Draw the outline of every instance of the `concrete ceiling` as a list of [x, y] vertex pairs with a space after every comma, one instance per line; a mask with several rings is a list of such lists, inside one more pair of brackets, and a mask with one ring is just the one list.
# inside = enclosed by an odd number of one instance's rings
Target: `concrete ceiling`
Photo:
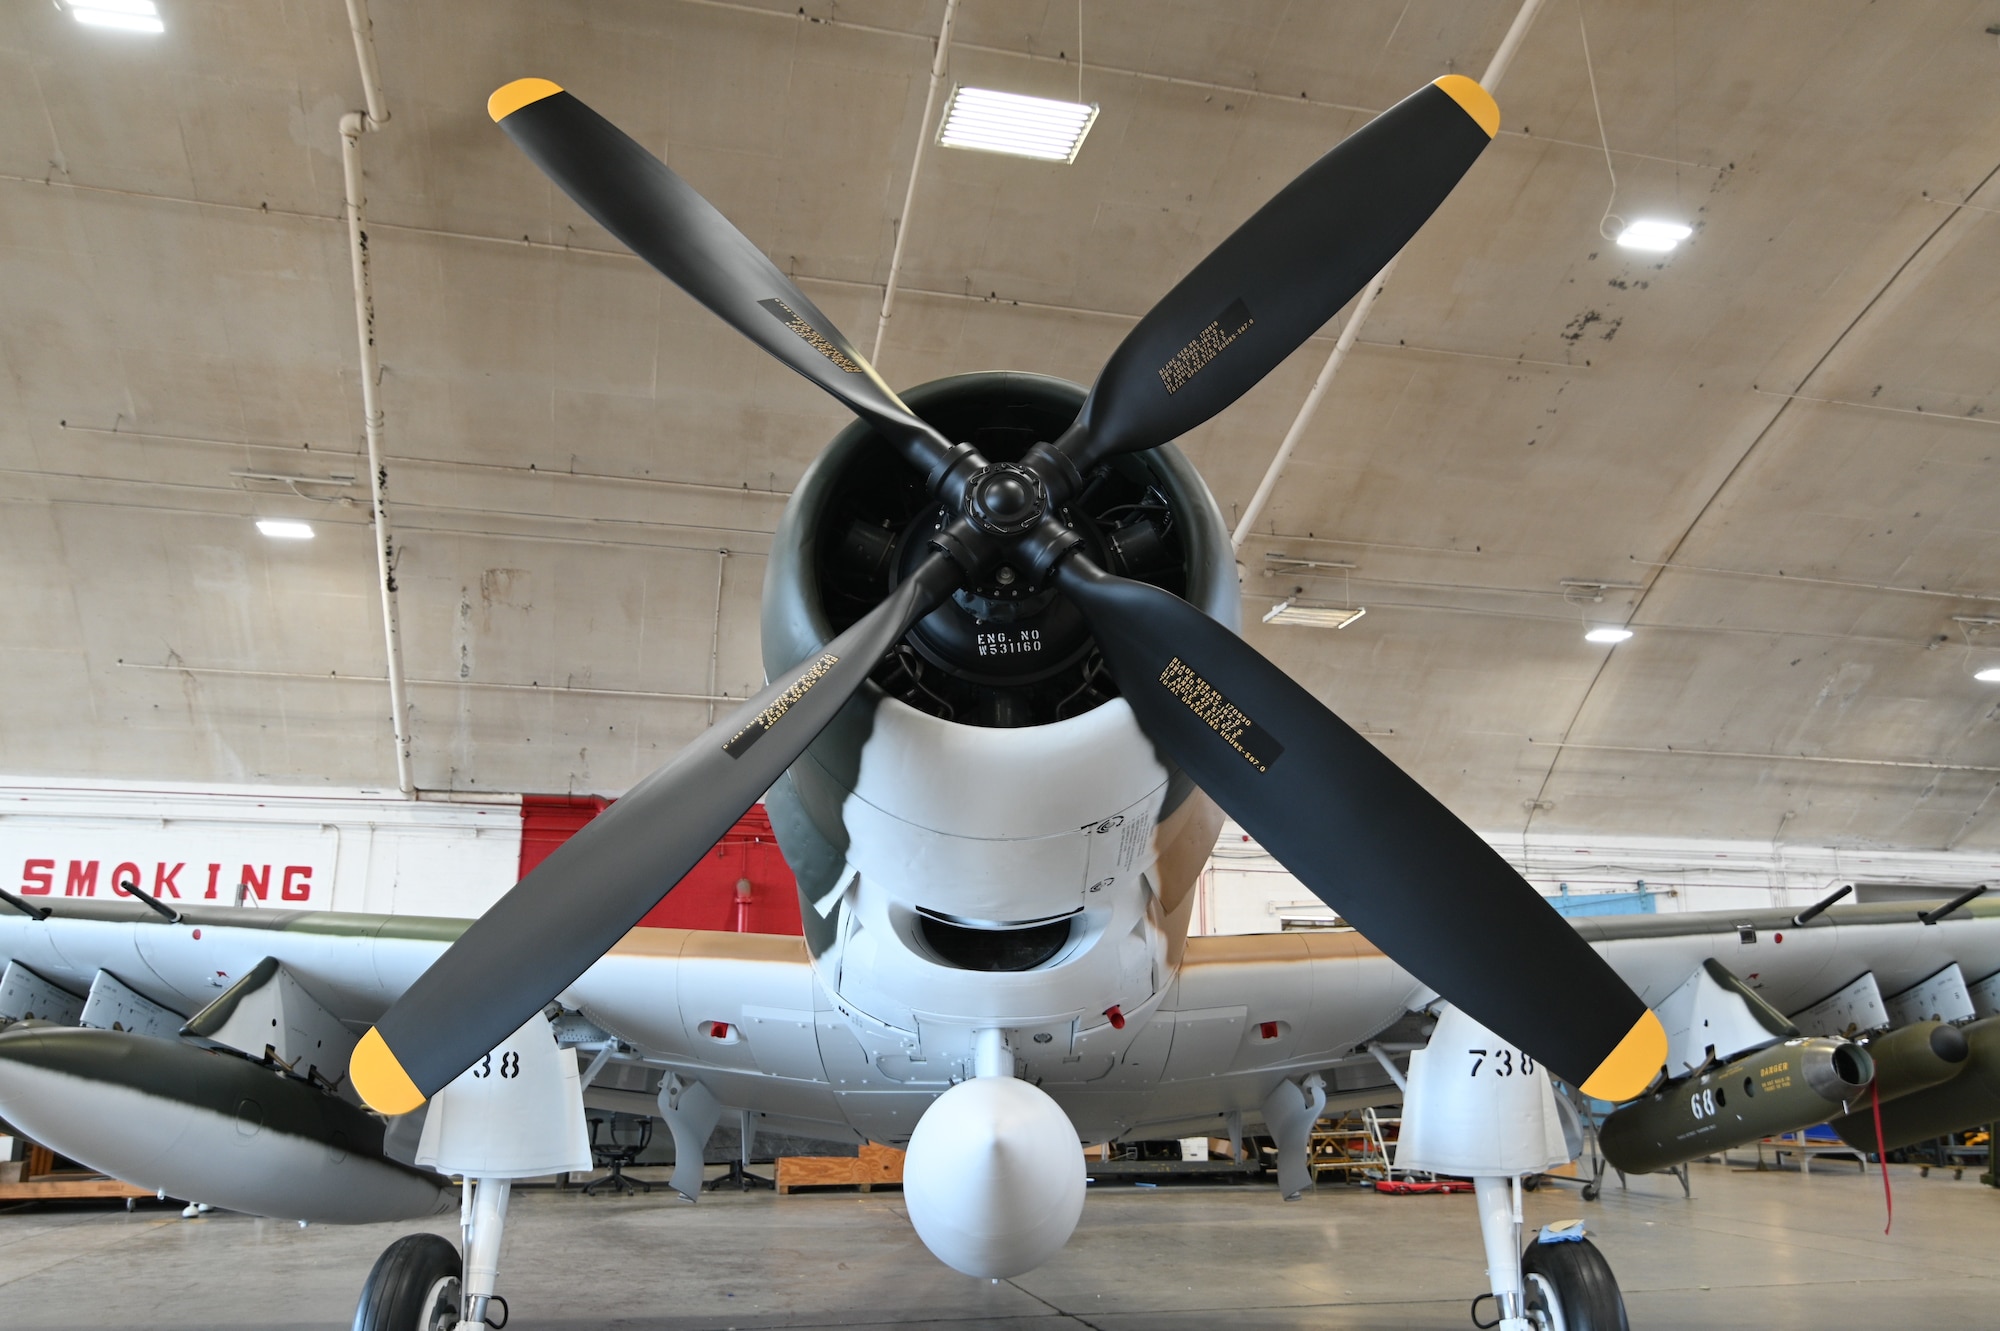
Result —
[[[1584, 9], [1622, 215], [1685, 217], [1696, 237], [1664, 260], [1616, 249], [1598, 231], [1610, 191], [1573, 0], [1551, 0], [1500, 90], [1506, 130], [1408, 253], [1245, 551], [1248, 636], [1478, 826], [1990, 850], [2000, 845], [2000, 690], [1970, 676], [2000, 662], [2000, 634], [1955, 619], [2000, 619], [2000, 245], [1998, 4], [1589, 0]], [[916, 138], [941, 0], [599, 0], [378, 4], [375, 23], [391, 122], [363, 142], [409, 668], [418, 784], [428, 789], [621, 791], [701, 728], [708, 707], [646, 694], [744, 693], [760, 683], [754, 624], [767, 537], [785, 492], [845, 417], [633, 260], [549, 185], [485, 118], [485, 94], [524, 72], [555, 78], [667, 157], [867, 347]], [[361, 92], [340, 0], [159, 0], [168, 32], [149, 38], [84, 28], [45, 3], [0, 11], [0, 670], [0, 767], [29, 774], [380, 785], [393, 779], [374, 582], [336, 123]], [[1279, 186], [1373, 113], [1443, 72], [1480, 73], [1514, 12], [1513, 3], [1089, 2], [1082, 91], [1103, 113], [1073, 167], [933, 149], [920, 184], [883, 372], [897, 385], [985, 367], [1089, 379], [1137, 315]], [[1076, 93], [1076, 1], [963, 0], [950, 68], [955, 81], [1060, 96]], [[1228, 513], [1245, 503], [1331, 346], [1331, 326], [1233, 409], [1183, 441]], [[1370, 610], [1340, 633], [1254, 622], [1291, 589]], [[313, 520], [313, 543], [263, 540], [255, 516]], [[1637, 636], [1613, 650], [1583, 642], [1585, 623], [1630, 621]], [[1268, 553], [1355, 569], [1263, 577]], [[1594, 603], [1562, 581], [1616, 584]]]

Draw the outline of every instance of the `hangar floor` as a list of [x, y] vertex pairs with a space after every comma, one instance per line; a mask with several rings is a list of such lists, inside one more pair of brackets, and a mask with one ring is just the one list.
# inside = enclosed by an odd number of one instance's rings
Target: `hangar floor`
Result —
[[[1119, 1331], [1243, 1328], [1461, 1328], [1484, 1276], [1470, 1196], [1390, 1198], [1332, 1187], [1286, 1207], [1264, 1188], [1110, 1186], [1091, 1198], [1077, 1236], [1055, 1261], [1019, 1280], [993, 1283], [956, 1276], [920, 1248], [894, 1194], [711, 1195], [698, 1210], [665, 1196], [598, 1200], [544, 1191], [523, 1192], [511, 1216], [501, 1281], [519, 1327], [696, 1329], [934, 1327], [963, 1331], [1022, 1331], [1077, 1325]], [[1538, 1223], [1584, 1213], [1621, 1279], [1638, 1331], [1674, 1328], [1991, 1327], [2000, 1286], [1989, 1259], [2000, 1220], [2000, 1194], [1973, 1181], [1897, 1168], [1895, 1232], [1885, 1238], [1879, 1176], [1827, 1164], [1808, 1177], [1695, 1166], [1692, 1203], [1668, 1177], [1647, 1178], [1586, 1205], [1568, 1188], [1529, 1194], [1528, 1217]], [[0, 1323], [12, 1331], [35, 1328], [347, 1326], [365, 1270], [401, 1227], [299, 1227], [220, 1214], [185, 1222], [171, 1211], [42, 1208], [0, 1215]]]

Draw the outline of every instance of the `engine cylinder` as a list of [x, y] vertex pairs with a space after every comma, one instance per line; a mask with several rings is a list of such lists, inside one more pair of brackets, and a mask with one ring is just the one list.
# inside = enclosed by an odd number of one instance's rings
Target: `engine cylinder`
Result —
[[[1881, 1112], [1881, 1149], [1894, 1149], [2000, 1119], [2000, 1017], [1991, 1017], [1957, 1029], [1967, 1048], [1967, 1056], [1949, 1080], [1887, 1100], [1887, 1086]], [[1833, 1119], [1831, 1125], [1845, 1143], [1871, 1153], [1879, 1149], [1872, 1106], [1863, 1106], [1852, 1113]]]
[[1812, 1038], [1791, 1040], [1756, 1051], [1692, 1077], [1662, 1087], [1605, 1118], [1599, 1141], [1606, 1160], [1623, 1173], [1643, 1173], [1661, 1170], [1774, 1133], [1790, 1131], [1823, 1121], [1864, 1093], [1875, 1073], [1867, 1048], [1851, 1041]]
[[970, 1276], [999, 1278], [1015, 1276], [1042, 1264], [1064, 1246], [1080, 1218], [1085, 1192], [1085, 1165], [1077, 1134], [1061, 1108], [1040, 1089], [1009, 1076], [987, 1076], [963, 1082], [938, 1097], [921, 1118], [909, 1142], [904, 1164], [904, 1196], [911, 1222], [928, 1249], [944, 1263]]

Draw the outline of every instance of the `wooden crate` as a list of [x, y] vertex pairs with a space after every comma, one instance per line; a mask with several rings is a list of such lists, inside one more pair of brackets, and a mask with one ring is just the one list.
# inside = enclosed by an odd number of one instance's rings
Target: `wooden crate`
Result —
[[89, 1198], [136, 1198], [154, 1196], [153, 1191], [91, 1172], [70, 1170], [58, 1171], [54, 1168], [55, 1158], [51, 1150], [29, 1142], [18, 1180], [0, 1182], [0, 1202]]
[[880, 1185], [901, 1186], [904, 1152], [893, 1148], [871, 1144], [862, 1146], [858, 1157], [782, 1157], [777, 1161], [776, 1190], [782, 1196], [800, 1187], [854, 1186], [865, 1193]]

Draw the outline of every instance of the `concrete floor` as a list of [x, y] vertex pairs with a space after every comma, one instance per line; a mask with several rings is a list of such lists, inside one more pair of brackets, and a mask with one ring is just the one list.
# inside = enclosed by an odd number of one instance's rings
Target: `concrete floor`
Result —
[[[519, 1328], [654, 1328], [688, 1331], [763, 1328], [951, 1327], [953, 1331], [1029, 1331], [1078, 1325], [1110, 1331], [1309, 1328], [1463, 1328], [1484, 1274], [1470, 1196], [1391, 1198], [1331, 1186], [1288, 1207], [1267, 1188], [1096, 1186], [1069, 1247], [1041, 1270], [998, 1284], [960, 1276], [932, 1260], [912, 1235], [897, 1194], [709, 1195], [697, 1209], [665, 1195], [600, 1200], [536, 1190], [518, 1196], [511, 1219], [500, 1281]], [[1635, 1329], [1990, 1327], [2000, 1318], [2000, 1281], [1989, 1262], [2000, 1234], [2000, 1191], [1896, 1167], [1896, 1228], [1885, 1238], [1880, 1177], [1828, 1164], [1809, 1177], [1696, 1165], [1692, 1203], [1669, 1177], [1646, 1178], [1588, 1205], [1570, 1188], [1544, 1189], [1526, 1199], [1532, 1223], [1583, 1215], [1620, 1277]], [[407, 1227], [310, 1228], [219, 1214], [185, 1222], [172, 1210], [38, 1208], [0, 1213], [0, 1328], [346, 1327], [363, 1277], [378, 1251]]]

